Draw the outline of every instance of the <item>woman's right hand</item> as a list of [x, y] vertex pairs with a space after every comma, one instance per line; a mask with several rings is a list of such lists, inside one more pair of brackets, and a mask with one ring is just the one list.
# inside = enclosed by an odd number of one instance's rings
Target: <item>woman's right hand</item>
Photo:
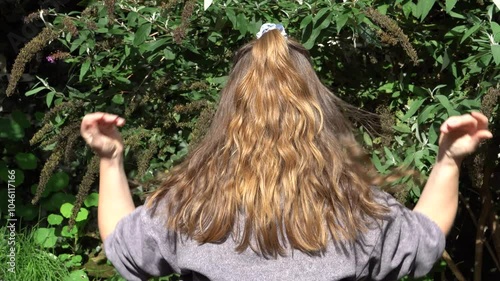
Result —
[[122, 155], [124, 148], [123, 141], [117, 127], [122, 127], [125, 123], [125, 119], [113, 114], [98, 112], [86, 114], [82, 121], [80, 131], [82, 136], [86, 142], [100, 158], [112, 159]]
[[492, 134], [488, 129], [488, 120], [486, 116], [478, 112], [473, 112], [470, 114], [466, 114], [459, 116], [454, 116], [447, 119], [440, 128], [441, 133], [439, 143], [439, 160], [446, 159], [451, 159], [457, 162], [461, 162], [464, 157], [475, 151], [480, 141], [487, 139], [492, 138]]

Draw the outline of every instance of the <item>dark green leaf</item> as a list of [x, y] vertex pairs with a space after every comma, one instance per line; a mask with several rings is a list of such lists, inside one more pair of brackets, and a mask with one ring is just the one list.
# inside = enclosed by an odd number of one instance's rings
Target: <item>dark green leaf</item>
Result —
[[421, 21], [423, 21], [427, 16], [430, 11], [434, 5], [436, 0], [419, 0], [417, 6], [418, 13], [420, 16]]
[[478, 31], [482, 24], [478, 23], [476, 24], [465, 32], [460, 42], [461, 43], [462, 43], [473, 34], [477, 31]]
[[21, 169], [26, 170], [31, 170], [36, 168], [37, 166], [37, 160], [34, 154], [30, 153], [17, 153], [15, 157], [15, 160], [17, 164]]
[[341, 14], [335, 18], [336, 23], [336, 27], [337, 33], [340, 33], [341, 29], [344, 27], [347, 22], [349, 18], [349, 15], [346, 13], [342, 13], [344, 14]]
[[82, 82], [85, 75], [88, 71], [90, 67], [91, 62], [90, 59], [86, 59], [88, 60], [85, 60], [80, 69], [79, 81]]
[[46, 101], [47, 107], [50, 107], [54, 98], [54, 97], [56, 93], [57, 92], [52, 91], [48, 93], [46, 97]]
[[0, 138], [4, 138], [14, 140], [19, 140], [23, 138], [24, 136], [24, 130], [22, 126], [11, 118], [1, 118], [0, 116]]
[[31, 127], [31, 123], [29, 119], [28, 120], [28, 115], [16, 109], [16, 110], [13, 111], [11, 115], [12, 119], [24, 129], [30, 128]]
[[151, 23], [146, 23], [139, 27], [139, 28], [135, 34], [134, 37], [133, 45], [135, 46], [139, 46], [141, 44], [146, 41], [147, 37], [148, 38], [151, 31]]
[[442, 71], [449, 65], [450, 61], [450, 59], [446, 48], [443, 55], [443, 60], [441, 68], [440, 72], [441, 71]]
[[65, 172], [60, 171], [56, 173], [51, 176], [47, 183], [47, 189], [51, 192], [56, 192], [61, 190], [67, 187], [69, 183], [69, 175]]

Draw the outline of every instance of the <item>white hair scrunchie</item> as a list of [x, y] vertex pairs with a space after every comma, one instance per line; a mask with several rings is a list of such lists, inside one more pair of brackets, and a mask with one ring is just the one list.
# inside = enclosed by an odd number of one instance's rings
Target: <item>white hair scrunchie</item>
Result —
[[262, 35], [271, 30], [277, 29], [278, 30], [279, 30], [284, 37], [287, 38], [287, 35], [285, 30], [282, 24], [266, 23], [261, 26], [260, 31], [256, 34], [256, 38], [259, 39]]

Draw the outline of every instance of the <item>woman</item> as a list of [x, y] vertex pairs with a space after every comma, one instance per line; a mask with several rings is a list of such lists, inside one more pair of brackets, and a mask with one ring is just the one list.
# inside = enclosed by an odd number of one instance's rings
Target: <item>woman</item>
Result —
[[352, 108], [335, 96], [320, 82], [311, 65], [307, 51], [298, 43], [288, 38], [281, 25], [264, 24], [257, 39], [244, 46], [237, 52], [227, 84], [222, 91], [219, 107], [207, 135], [185, 160], [170, 172], [160, 188], [153, 193], [146, 205], [134, 208], [123, 166], [123, 144], [117, 128], [124, 125], [125, 119], [104, 112], [85, 115], [81, 127], [82, 136], [100, 157], [100, 171], [98, 221], [107, 256], [122, 275], [129, 280], [145, 280], [149, 277], [180, 273], [185, 280], [395, 280], [407, 274], [421, 276], [427, 273], [444, 250], [445, 236], [452, 226], [458, 203], [458, 180], [460, 163], [465, 156], [474, 151], [480, 140], [493, 137], [487, 128], [487, 118], [478, 112], [449, 118], [442, 124], [438, 158], [418, 203], [413, 210], [406, 209], [390, 196], [372, 186], [378, 177], [360, 161], [361, 149], [354, 137], [351, 125], [345, 116]]

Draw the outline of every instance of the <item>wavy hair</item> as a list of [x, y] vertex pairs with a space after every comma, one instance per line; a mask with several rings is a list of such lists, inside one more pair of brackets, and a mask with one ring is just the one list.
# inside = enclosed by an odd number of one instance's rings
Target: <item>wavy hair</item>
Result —
[[337, 97], [322, 84], [312, 67], [307, 50], [295, 40], [285, 38], [276, 30], [272, 30], [241, 48], [236, 54], [227, 84], [222, 91], [219, 106], [206, 136], [184, 161], [171, 170], [159, 188], [151, 195], [148, 205], [156, 215], [162, 200], [166, 203], [162, 209], [166, 215], [166, 228], [202, 243], [221, 242], [231, 236], [237, 243], [237, 251], [241, 252], [249, 247], [257, 253], [267, 257], [286, 255], [286, 249], [293, 248], [312, 255], [319, 254], [325, 250], [329, 241], [354, 240], [366, 229], [370, 220], [383, 218], [388, 209], [375, 202], [371, 186], [376, 179], [373, 168], [363, 158], [363, 151], [353, 135], [352, 125], [346, 116], [353, 113], [354, 108]]

